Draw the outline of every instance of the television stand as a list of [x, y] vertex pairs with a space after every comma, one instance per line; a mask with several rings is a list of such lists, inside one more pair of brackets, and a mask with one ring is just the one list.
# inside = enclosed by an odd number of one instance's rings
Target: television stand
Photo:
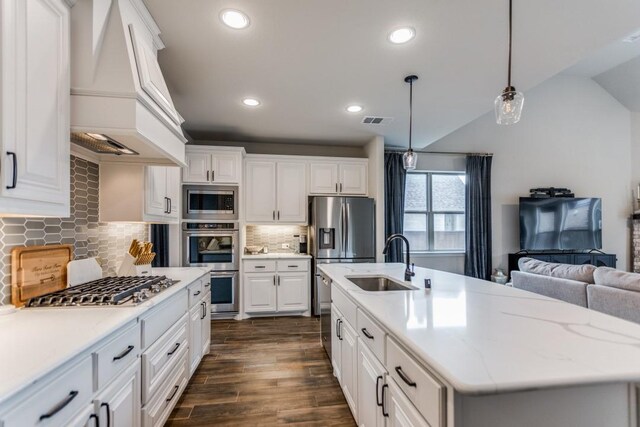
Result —
[[587, 252], [551, 251], [530, 251], [522, 250], [518, 252], [508, 254], [508, 275], [511, 276], [511, 271], [518, 270], [518, 261], [520, 258], [527, 257], [547, 262], [569, 264], [575, 265], [590, 264], [599, 267], [603, 266], [615, 268], [617, 259], [616, 254], [607, 254], [595, 249]]

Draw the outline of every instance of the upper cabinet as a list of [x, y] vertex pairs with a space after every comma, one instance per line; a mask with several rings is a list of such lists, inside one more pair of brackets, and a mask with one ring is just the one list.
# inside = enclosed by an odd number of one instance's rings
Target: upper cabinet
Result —
[[368, 179], [368, 164], [367, 160], [341, 160], [337, 159], [335, 162], [321, 161], [312, 161], [310, 165], [310, 174], [309, 193], [313, 195], [367, 195]]
[[31, 216], [51, 216], [68, 217], [70, 210], [69, 90], [69, 72], [70, 14], [68, 2], [61, 0], [1, 0], [0, 5], [0, 60], [2, 76], [0, 83], [1, 114], [0, 121], [0, 215], [7, 214]]
[[101, 222], [141, 222], [164, 223], [177, 223], [179, 218], [180, 204], [180, 168], [176, 167], [156, 166], [149, 166], [121, 163], [103, 163], [100, 167], [99, 213]]
[[182, 179], [183, 183], [238, 184], [240, 183], [244, 150], [240, 148], [226, 149], [217, 147], [213, 148], [193, 147], [195, 148], [188, 148], [185, 157], [186, 166], [183, 170], [183, 174]]
[[266, 158], [253, 158], [246, 161], [246, 199], [245, 220], [250, 223], [306, 223], [307, 217], [306, 168], [306, 162], [286, 160], [277, 161]]

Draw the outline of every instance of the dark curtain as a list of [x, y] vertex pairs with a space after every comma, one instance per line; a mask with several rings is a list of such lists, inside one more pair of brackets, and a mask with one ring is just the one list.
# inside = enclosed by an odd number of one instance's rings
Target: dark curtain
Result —
[[152, 263], [152, 267], [169, 267], [169, 226], [166, 224], [151, 224], [150, 229], [150, 240], [153, 245], [153, 251], [157, 254]]
[[465, 275], [486, 280], [490, 280], [492, 272], [491, 196], [491, 171], [492, 157], [484, 155], [468, 155], [466, 161], [466, 212], [465, 216], [466, 236], [465, 271]]
[[[385, 236], [387, 237], [396, 233], [403, 233], [404, 205], [405, 192], [406, 172], [403, 166], [402, 153], [385, 153]], [[387, 253], [386, 258], [386, 262], [403, 262], [403, 251], [402, 242], [397, 238], [391, 245]]]

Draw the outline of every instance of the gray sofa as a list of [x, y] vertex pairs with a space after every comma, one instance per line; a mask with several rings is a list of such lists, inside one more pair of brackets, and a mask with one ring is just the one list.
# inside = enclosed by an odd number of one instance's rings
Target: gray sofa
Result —
[[597, 267], [590, 265], [573, 265], [549, 263], [529, 258], [520, 258], [519, 264], [520, 271], [511, 272], [514, 287], [540, 294], [635, 322], [640, 324], [640, 274], [626, 272], [606, 267]]
[[587, 298], [587, 286], [594, 283], [594, 272], [597, 267], [590, 265], [574, 265], [550, 263], [525, 257], [520, 259], [518, 263], [520, 271], [512, 271], [512, 277], [513, 287], [540, 294], [584, 307], [588, 307]]

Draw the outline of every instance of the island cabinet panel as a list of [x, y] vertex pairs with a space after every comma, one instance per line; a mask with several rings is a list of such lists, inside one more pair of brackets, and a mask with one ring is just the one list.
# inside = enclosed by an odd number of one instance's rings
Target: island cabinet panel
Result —
[[102, 392], [98, 396], [94, 402], [95, 408], [95, 412], [99, 415], [99, 419], [104, 421], [109, 420], [108, 427], [118, 427], [122, 426], [137, 427], [141, 425], [140, 386], [140, 367], [138, 363], [130, 363], [130, 366], [110, 385]]
[[334, 374], [334, 375], [342, 386], [342, 369], [340, 327], [342, 315], [332, 303], [331, 314], [331, 338], [332, 342], [331, 349], [331, 358]]
[[387, 374], [385, 369], [362, 341], [359, 337], [358, 340], [358, 354], [357, 391], [358, 425], [361, 427], [385, 427], [385, 415], [386, 411], [383, 412], [382, 399], [382, 394]]
[[389, 378], [383, 394], [384, 403], [388, 416], [387, 427], [431, 427], [421, 415], [412, 403], [405, 395], [397, 384], [393, 379]]
[[387, 337], [387, 362], [386, 367], [389, 372], [390, 377], [393, 378], [410, 400], [429, 423], [431, 426], [440, 426], [444, 417], [445, 394], [446, 388], [432, 375], [423, 368], [392, 339]]
[[357, 353], [357, 336], [354, 330], [348, 323], [344, 321], [340, 323], [341, 349], [342, 387], [345, 398], [357, 422], [358, 409], [357, 404], [357, 375], [358, 371], [357, 364], [358, 360]]

